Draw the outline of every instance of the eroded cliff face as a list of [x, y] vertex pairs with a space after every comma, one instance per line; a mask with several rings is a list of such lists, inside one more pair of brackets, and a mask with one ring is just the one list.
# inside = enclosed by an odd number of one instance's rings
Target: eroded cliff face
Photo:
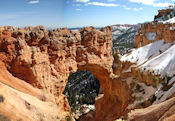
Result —
[[[115, 55], [115, 63], [117, 68], [113, 72], [120, 75], [121, 80], [126, 81], [130, 87], [132, 100], [129, 104], [127, 108], [128, 110], [132, 110], [126, 117], [127, 120], [132, 121], [143, 121], [141, 120], [149, 121], [153, 120], [158, 121], [163, 121], [167, 120], [172, 121], [174, 120], [174, 96], [175, 90], [174, 65], [175, 61], [174, 60], [174, 53], [175, 47], [174, 43], [175, 37], [174, 30], [175, 24], [173, 23], [158, 22], [154, 21], [155, 22], [146, 23], [141, 25], [135, 38], [135, 48], [131, 52], [126, 54], [123, 56]], [[157, 17], [160, 17], [168, 14], [172, 11], [166, 10], [168, 11], [159, 11], [163, 13]]]
[[64, 120], [68, 112], [70, 112], [70, 108], [66, 97], [62, 94], [66, 85], [69, 74], [77, 71], [78, 70], [87, 70], [92, 72], [99, 80], [104, 93], [100, 98], [96, 100], [96, 108], [95, 117], [89, 120], [106, 121], [111, 121], [119, 117], [126, 112], [125, 108], [127, 107], [130, 95], [126, 82], [122, 82], [113, 72], [112, 67], [113, 63], [112, 48], [112, 31], [111, 27], [102, 28], [100, 31], [92, 27], [83, 28], [79, 31], [70, 31], [67, 29], [61, 29], [48, 31], [42, 26], [37, 27], [27, 27], [23, 29], [8, 27], [4, 27], [0, 29], [0, 61], [1, 65], [0, 72], [0, 84], [2, 88], [0, 88], [0, 94], [3, 99], [0, 103], [0, 113], [12, 120], [23, 120], [27, 121], [36, 120]]
[[141, 25], [136, 36], [135, 37], [135, 41], [134, 46], [137, 48], [141, 47], [156, 41], [161, 40], [163, 39], [165, 43], [172, 42], [175, 40], [175, 35], [173, 34], [175, 31], [175, 26], [174, 22], [173, 24], [170, 23], [164, 24], [160, 22], [152, 22], [150, 23], [146, 23]]
[[167, 16], [173, 11], [173, 7], [171, 8], [166, 9], [158, 10], [158, 16], [157, 14], [154, 18], [154, 21], [157, 21], [161, 18], [165, 16]]
[[153, 121], [151, 120], [158, 121], [174, 121], [174, 115], [175, 105], [174, 107], [175, 98], [171, 98], [173, 99], [170, 99], [162, 103], [153, 105], [144, 109], [137, 109], [133, 111], [128, 114], [128, 121]]
[[[138, 108], [145, 108], [151, 105], [155, 102], [160, 103], [171, 97], [167, 97], [159, 100], [153, 98], [159, 83], [164, 81], [155, 76], [152, 72], [147, 70], [147, 66], [143, 70], [145, 64], [157, 56], [162, 54], [172, 46], [174, 41], [174, 24], [165, 24], [154, 22], [142, 25], [135, 39], [135, 46], [141, 48], [123, 56], [120, 55], [119, 50], [115, 53], [113, 58], [112, 51], [112, 31], [111, 27], [106, 27], [100, 30], [90, 27], [80, 29], [80, 31], [69, 31], [67, 28], [47, 31], [43, 26], [33, 27], [27, 27], [23, 29], [8, 27], [4, 27], [0, 29], [0, 87], [0, 120], [3, 116], [9, 119], [14, 120], [36, 121], [43, 120], [48, 121], [53, 120], [57, 121], [61, 120], [64, 121], [69, 114], [70, 108], [66, 96], [62, 94], [65, 88], [69, 75], [78, 70], [88, 70], [99, 79], [102, 90], [102, 94], [96, 99], [95, 103], [96, 111], [90, 113], [81, 120], [92, 121], [112, 121], [121, 117], [122, 116], [131, 120], [147, 119], [144, 116], [149, 120], [150, 113], [155, 114], [162, 106], [166, 106], [161, 114], [167, 113], [166, 118], [173, 118], [173, 114], [169, 117], [168, 109], [173, 110], [175, 108], [169, 109], [174, 103], [170, 101], [172, 105], [168, 103], [163, 104], [143, 110], [147, 110], [152, 109], [153, 113], [151, 111], [144, 114], [140, 113], [141, 110], [132, 113], [131, 112], [127, 118], [127, 113], [131, 110]], [[154, 49], [158, 44], [163, 48], [160, 52], [160, 48]], [[165, 117], [160, 117], [160, 113], [155, 118], [160, 119]], [[171, 92], [172, 83], [167, 90]], [[150, 49], [154, 48], [153, 54]], [[162, 93], [159, 89], [158, 94], [162, 94]], [[149, 47], [149, 43], [151, 44], [151, 48]], [[165, 96], [166, 92], [162, 92]], [[165, 41], [158, 41], [162, 39]]]

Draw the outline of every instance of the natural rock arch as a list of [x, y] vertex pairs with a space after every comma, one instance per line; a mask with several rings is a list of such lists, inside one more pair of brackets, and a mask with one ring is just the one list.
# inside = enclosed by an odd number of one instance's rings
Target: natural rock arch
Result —
[[[57, 111], [62, 112], [59, 116], [64, 119], [66, 112], [70, 111], [70, 109], [66, 97], [62, 94], [66, 85], [66, 83], [70, 73], [75, 72], [78, 70], [89, 70], [98, 78], [103, 89], [104, 96], [96, 101], [95, 105], [96, 107], [96, 117], [95, 117], [97, 121], [111, 121], [115, 119], [120, 117], [126, 110], [125, 109], [127, 106], [129, 98], [129, 90], [127, 90], [127, 86], [126, 82], [122, 82], [113, 72], [112, 67], [113, 63], [112, 48], [112, 31], [111, 27], [102, 28], [101, 30], [96, 30], [95, 28], [91, 27], [84, 28], [79, 31], [70, 31], [67, 29], [49, 30], [51, 31], [46, 30], [43, 26], [36, 27], [27, 27], [23, 29], [8, 27], [1, 28], [0, 33], [0, 56], [1, 54], [0, 63], [2, 61], [3, 69], [7, 71], [1, 71], [1, 74], [10, 76], [1, 81], [1, 82], [17, 90], [30, 95], [36, 97], [40, 100], [57, 104]], [[24, 115], [23, 118], [26, 119], [25, 113], [19, 110], [19, 116]], [[0, 108], [0, 113], [2, 110], [4, 108]], [[13, 100], [18, 100], [18, 97]], [[30, 119], [35, 118], [31, 116]], [[10, 115], [8, 111], [6, 113]], [[29, 74], [33, 76], [29, 76]], [[12, 119], [15, 117], [11, 117]]]

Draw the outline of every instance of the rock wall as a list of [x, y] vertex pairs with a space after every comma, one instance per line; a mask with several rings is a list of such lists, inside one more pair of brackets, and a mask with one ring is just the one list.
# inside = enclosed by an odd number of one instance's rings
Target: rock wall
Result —
[[165, 43], [169, 42], [173, 42], [175, 39], [175, 35], [173, 34], [175, 31], [175, 24], [171, 24], [169, 23], [165, 24], [157, 22], [153, 22], [149, 23], [146, 23], [141, 25], [136, 36], [135, 35], [135, 40], [134, 47], [138, 48], [144, 46], [153, 42], [159, 40], [163, 39]]
[[[95, 104], [96, 108], [95, 117], [91, 120], [102, 121], [111, 121], [119, 117], [126, 112], [125, 108], [127, 107], [130, 93], [126, 83], [121, 81], [117, 76], [113, 74], [112, 65], [113, 65], [112, 46], [112, 31], [111, 27], [102, 28], [100, 31], [92, 27], [84, 28], [80, 29], [80, 31], [69, 31], [67, 28], [47, 31], [43, 26], [33, 27], [27, 27], [23, 29], [10, 27], [8, 26], [0, 29], [0, 62], [2, 66], [0, 69], [0, 76], [2, 79], [0, 83], [4, 88], [0, 89], [0, 94], [4, 96], [5, 102], [0, 103], [0, 112], [13, 120], [19, 119], [27, 121], [36, 120], [64, 120], [67, 114], [70, 110], [66, 97], [62, 94], [66, 85], [69, 74], [77, 71], [78, 70], [87, 70], [92, 72], [99, 80], [103, 91], [103, 96], [97, 100]], [[13, 111], [9, 109], [9, 105], [13, 107]], [[10, 97], [14, 95], [15, 96], [11, 101]], [[9, 93], [5, 92], [10, 89]]]
[[174, 121], [174, 114], [175, 106], [174, 101], [175, 103], [175, 98], [171, 98], [173, 99], [170, 99], [166, 101], [159, 104], [156, 104], [144, 109], [137, 109], [133, 111], [128, 114], [128, 121], [153, 121], [151, 120], [158, 121]]
[[166, 16], [170, 14], [173, 10], [174, 9], [168, 8], [170, 9], [166, 9], [158, 10], [158, 16], [157, 14], [154, 18], [154, 22], [155, 21], [160, 18], [164, 16]]
[[[120, 73], [120, 78], [122, 79], [126, 79], [127, 83], [130, 83], [131, 91], [133, 98], [132, 102], [129, 104], [133, 104], [126, 107], [128, 108], [132, 107], [131, 111], [126, 118], [127, 120], [132, 121], [143, 121], [141, 120], [148, 121], [154, 120], [157, 121], [163, 121], [167, 120], [170, 121], [174, 121], [174, 109], [175, 111], [174, 104], [174, 92], [167, 94], [169, 95], [166, 99], [166, 100], [159, 101], [158, 104], [156, 101], [165, 96], [162, 92], [171, 92], [174, 87], [174, 83], [171, 86], [165, 85], [167, 78], [161, 78], [160, 75], [156, 75], [150, 71], [149, 70], [145, 71], [147, 69], [146, 68], [141, 70], [140, 67], [148, 61], [146, 60], [141, 63], [138, 62], [134, 63], [130, 62], [129, 60], [124, 62], [120, 62], [120, 60], [116, 59], [115, 58], [117, 64], [118, 62], [118, 67], [121, 67], [114, 71], [117, 73]], [[159, 50], [159, 54], [158, 54], [154, 57], [155, 56], [150, 56], [150, 60], [155, 58], [165, 52], [170, 48], [174, 45], [175, 36], [174, 32], [175, 32], [175, 24], [156, 22], [154, 20], [154, 22], [142, 24], [139, 29], [137, 34], [135, 37], [135, 47], [138, 48], [149, 44], [159, 40], [164, 40], [163, 44], [168, 43], [169, 43], [169, 47], [163, 51]], [[133, 53], [137, 51], [137, 50], [141, 52], [139, 53], [141, 54], [135, 53], [135, 55], [138, 54], [141, 58], [144, 51], [141, 51], [138, 49], [135, 50], [133, 50]], [[144, 97], [145, 93], [152, 93], [150, 97]], [[156, 97], [159, 91], [163, 94], [159, 97]], [[161, 62], [163, 60], [159, 59], [157, 59], [157, 63]], [[132, 56], [133, 59], [137, 59], [138, 56]], [[133, 85], [133, 81], [137, 82], [135, 87]], [[128, 56], [132, 55], [132, 53], [129, 53], [125, 55]], [[145, 48], [145, 53], [149, 55], [146, 50]], [[137, 98], [137, 93], [141, 93], [140, 94]], [[147, 50], [151, 51], [152, 47]], [[161, 14], [169, 14], [165, 12]], [[152, 61], [152, 63], [157, 64]], [[170, 55], [173, 53], [169, 53]], [[153, 66], [155, 65], [151, 65], [151, 67]], [[155, 88], [156, 86], [156, 89], [152, 89]], [[169, 86], [170, 88], [172, 86], [170, 90]]]

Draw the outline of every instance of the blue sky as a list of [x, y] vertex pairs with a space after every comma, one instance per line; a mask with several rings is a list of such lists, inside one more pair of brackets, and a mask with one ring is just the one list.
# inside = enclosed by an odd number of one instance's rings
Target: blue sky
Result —
[[51, 28], [62, 27], [73, 27], [94, 26], [98, 27], [116, 24], [132, 24], [141, 23], [147, 21], [152, 21], [158, 9], [162, 9], [170, 4], [175, 2], [175, 0], [1, 0], [0, 15], [0, 26], [9, 25], [19, 27], [30, 26], [43, 25], [47, 27], [53, 27]]
[[1, 4], [0, 11], [0, 26], [10, 25], [13, 26], [19, 27], [30, 26], [43, 25], [47, 27], [57, 27], [61, 25], [61, 19], [62, 17], [60, 13], [62, 13], [62, 1], [60, 0], [0, 0], [0, 6]]
[[64, 0], [63, 7], [64, 5], [63, 12], [63, 25], [61, 26], [70, 27], [74, 27], [91, 26], [91, 25], [99, 27], [102, 26], [117, 24], [133, 24], [140, 23], [148, 21], [152, 21], [154, 19], [154, 15], [157, 14], [158, 10], [168, 6], [170, 4], [174, 3], [175, 1], [175, 0]]

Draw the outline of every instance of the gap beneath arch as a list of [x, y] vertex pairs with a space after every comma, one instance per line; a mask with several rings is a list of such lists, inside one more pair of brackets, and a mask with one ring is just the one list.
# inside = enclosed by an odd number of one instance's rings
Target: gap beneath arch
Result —
[[69, 103], [70, 107], [71, 105], [71, 110], [75, 118], [76, 119], [77, 119], [81, 116], [89, 112], [90, 111], [94, 111], [95, 109], [95, 99], [99, 94], [99, 92], [102, 92], [100, 87], [100, 83], [98, 79], [89, 71], [77, 71], [77, 72], [70, 74], [68, 80], [67, 84], [63, 93], [67, 96]]

